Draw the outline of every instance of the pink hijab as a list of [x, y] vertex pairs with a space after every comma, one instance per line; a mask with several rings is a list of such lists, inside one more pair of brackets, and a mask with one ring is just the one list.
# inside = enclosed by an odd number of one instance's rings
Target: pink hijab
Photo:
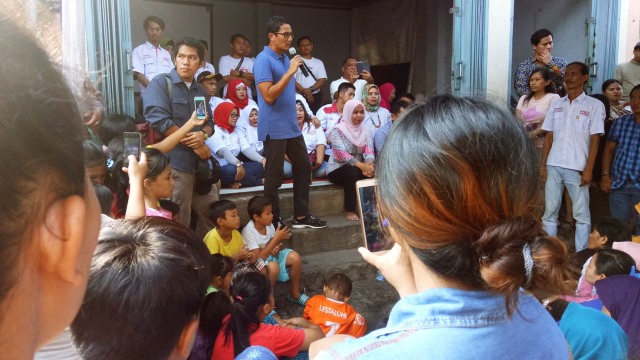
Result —
[[350, 143], [357, 147], [363, 147], [367, 145], [369, 135], [363, 121], [357, 126], [353, 124], [352, 119], [353, 112], [359, 105], [364, 111], [364, 107], [360, 101], [352, 98], [351, 100], [347, 101], [343, 109], [342, 121], [336, 125], [334, 129], [339, 129], [344, 136], [348, 139]]
[[384, 83], [379, 87], [381, 102], [380, 101], [380, 106], [390, 111], [390, 104], [389, 97], [391, 93], [395, 90], [395, 86], [393, 84], [389, 83]]

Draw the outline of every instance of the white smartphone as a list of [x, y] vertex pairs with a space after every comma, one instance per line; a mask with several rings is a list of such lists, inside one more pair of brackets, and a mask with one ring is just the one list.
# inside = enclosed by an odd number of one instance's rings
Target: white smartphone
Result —
[[141, 134], [137, 132], [124, 132], [123, 135], [124, 150], [123, 152], [124, 162], [124, 166], [128, 168], [128, 156], [132, 155], [136, 156], [136, 159], [140, 160], [141, 140]]
[[379, 218], [377, 208], [375, 192], [376, 188], [376, 178], [356, 181], [356, 186], [359, 209], [359, 215], [363, 237], [364, 246], [370, 251], [374, 252], [387, 249], [386, 232], [381, 228], [383, 222]]
[[206, 115], [206, 107], [205, 98], [201, 96], [197, 96], [195, 97], [194, 98], [194, 104], [196, 111], [196, 115], [198, 119], [205, 119]]

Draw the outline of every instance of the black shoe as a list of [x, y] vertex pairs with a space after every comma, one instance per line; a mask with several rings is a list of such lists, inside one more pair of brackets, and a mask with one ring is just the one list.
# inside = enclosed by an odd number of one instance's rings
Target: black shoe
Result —
[[307, 216], [301, 219], [295, 218], [294, 219], [291, 227], [296, 229], [303, 228], [309, 228], [318, 229], [323, 228], [327, 226], [327, 222], [315, 218], [311, 215], [307, 215]]

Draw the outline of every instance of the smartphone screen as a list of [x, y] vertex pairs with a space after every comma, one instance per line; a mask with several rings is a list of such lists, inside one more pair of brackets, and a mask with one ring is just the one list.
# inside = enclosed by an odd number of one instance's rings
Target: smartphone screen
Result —
[[367, 249], [373, 252], [387, 249], [386, 248], [387, 243], [385, 233], [381, 228], [381, 223], [377, 209], [375, 193], [376, 179], [365, 179], [357, 182], [356, 185], [359, 208], [359, 216], [365, 245]]
[[124, 132], [123, 135], [124, 150], [123, 154], [124, 160], [124, 166], [128, 168], [128, 155], [134, 155], [138, 161], [140, 157], [141, 143], [141, 134], [137, 132]]
[[194, 97], [194, 104], [196, 111], [196, 115], [198, 119], [203, 119], [206, 117], [206, 113], [205, 98], [200, 96], [196, 97]]

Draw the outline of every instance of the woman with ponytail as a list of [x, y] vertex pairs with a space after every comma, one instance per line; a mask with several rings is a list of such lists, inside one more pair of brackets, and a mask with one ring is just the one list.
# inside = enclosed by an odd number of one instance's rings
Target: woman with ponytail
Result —
[[317, 359], [351, 358], [366, 359], [399, 358], [462, 359], [570, 359], [570, 353], [565, 340], [554, 320], [529, 292], [569, 293], [567, 281], [571, 275], [567, 259], [567, 249], [562, 241], [543, 232], [540, 225], [541, 205], [539, 176], [534, 146], [522, 125], [508, 111], [483, 100], [441, 94], [411, 109], [389, 134], [376, 167], [378, 209], [389, 239], [396, 242], [387, 253], [371, 253], [364, 248], [358, 249], [366, 260], [376, 266], [402, 297], [391, 312], [387, 326], [358, 339], [335, 336], [313, 343], [309, 354]]

